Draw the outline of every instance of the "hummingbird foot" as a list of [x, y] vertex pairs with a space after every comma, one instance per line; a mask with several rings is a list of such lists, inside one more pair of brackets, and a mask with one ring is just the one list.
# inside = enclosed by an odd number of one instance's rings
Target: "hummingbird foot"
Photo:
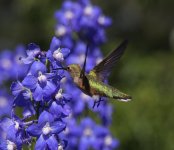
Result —
[[95, 107], [97, 103], [97, 107], [99, 107], [101, 101], [103, 101], [99, 95], [93, 95], [92, 98], [94, 99], [93, 110]]

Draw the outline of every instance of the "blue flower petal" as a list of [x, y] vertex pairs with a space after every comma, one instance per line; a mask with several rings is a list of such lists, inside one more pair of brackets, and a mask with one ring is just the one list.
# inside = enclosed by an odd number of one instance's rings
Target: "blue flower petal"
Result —
[[64, 93], [62, 94], [65, 100], [70, 101], [72, 98], [73, 97], [69, 94]]
[[26, 76], [22, 82], [22, 84], [26, 87], [30, 89], [35, 89], [36, 88], [37, 80], [38, 82], [37, 78], [32, 75], [27, 75], [29, 76]]
[[16, 106], [22, 107], [26, 106], [29, 100], [30, 99], [25, 99], [23, 95], [23, 93], [22, 91], [19, 95], [14, 98], [14, 103], [15, 101]]
[[51, 127], [52, 131], [51, 129], [52, 133], [57, 133], [58, 134], [63, 131], [66, 127], [66, 124], [64, 122], [60, 121], [56, 121], [51, 124]]
[[41, 125], [40, 127], [38, 124], [33, 124], [27, 128], [26, 131], [32, 136], [37, 136], [41, 135], [42, 131]]
[[88, 150], [90, 146], [89, 139], [85, 137], [82, 136], [81, 140], [80, 140], [78, 149], [81, 150]]
[[33, 62], [34, 61], [34, 57], [33, 56], [29, 56], [25, 58], [23, 57], [21, 57], [20, 60], [25, 64], [29, 64]]
[[83, 119], [81, 122], [81, 126], [84, 127], [89, 127], [93, 128], [94, 124], [95, 125], [92, 119], [88, 117], [88, 118]]
[[58, 143], [54, 136], [55, 135], [53, 135], [49, 137], [46, 142], [50, 150], [57, 150], [58, 146]]
[[23, 90], [23, 85], [19, 82], [13, 82], [11, 86], [11, 90], [13, 95], [16, 96]]
[[7, 94], [5, 91], [1, 90], [0, 93], [0, 118], [3, 118], [3, 116], [11, 116], [11, 113], [14, 100], [8, 95]]
[[113, 138], [112, 141], [112, 145], [111, 143], [112, 148], [115, 148], [119, 146], [120, 144], [119, 140]]
[[7, 140], [0, 138], [0, 150], [7, 150]]
[[45, 150], [47, 145], [45, 140], [42, 134], [36, 142], [35, 149], [36, 150]]
[[38, 73], [40, 72], [45, 73], [46, 71], [46, 66], [41, 62], [35, 61], [32, 65], [29, 72], [33, 75], [37, 77], [38, 77]]
[[46, 56], [51, 62], [55, 60], [54, 59], [52, 55], [53, 55], [51, 50], [49, 50], [46, 52]]
[[55, 92], [56, 88], [55, 84], [51, 83], [53, 82], [47, 81], [47, 85], [44, 87], [43, 92], [44, 97], [46, 97], [46, 98], [53, 94]]
[[74, 43], [73, 42], [71, 38], [72, 37], [67, 36], [63, 38], [62, 41], [62, 45], [66, 45], [66, 47], [71, 49], [72, 48], [73, 48]]
[[27, 103], [29, 104], [24, 108], [23, 113], [23, 117], [26, 118], [31, 117], [33, 114], [34, 116], [36, 112], [32, 104], [31, 103]]
[[54, 102], [51, 104], [51, 106], [49, 110], [53, 115], [55, 118], [60, 118], [61, 114], [63, 110], [62, 106], [57, 104], [58, 103]]
[[41, 101], [43, 98], [43, 89], [38, 85], [40, 84], [38, 84], [33, 94], [34, 100], [37, 101]]
[[54, 37], [53, 37], [50, 45], [50, 49], [52, 52], [57, 49], [61, 46], [61, 42], [58, 38]]
[[70, 49], [66, 48], [61, 48], [61, 52], [63, 55], [65, 59], [69, 54], [70, 53]]
[[46, 79], [52, 79], [57, 75], [54, 73], [47, 73], [43, 74], [48, 78]]
[[63, 112], [64, 116], [68, 116], [71, 112], [72, 111], [70, 107], [70, 106], [65, 104], [63, 108]]
[[107, 136], [105, 135], [110, 133], [109, 132], [108, 129], [102, 126], [96, 126], [94, 131], [96, 136], [101, 137]]
[[84, 42], [78, 42], [76, 45], [75, 49], [75, 53], [78, 54], [85, 54], [85, 53], [87, 46]]
[[50, 113], [46, 111], [43, 111], [40, 115], [38, 120], [38, 124], [43, 124], [47, 122], [51, 123], [52, 122], [54, 121], [53, 115]]
[[33, 50], [40, 49], [40, 47], [34, 43], [30, 43], [30, 45], [29, 43], [27, 49], [29, 50]]
[[32, 95], [31, 91], [26, 90], [22, 92], [23, 98], [26, 99], [26, 100], [31, 98], [31, 93]]
[[75, 114], [79, 114], [84, 110], [85, 104], [82, 100], [77, 102], [76, 101], [75, 108], [73, 110]]
[[26, 51], [28, 56], [32, 56], [35, 57], [40, 51], [40, 47], [34, 43], [30, 43], [29, 45], [28, 43], [28, 48], [27, 49], [29, 50]]
[[2, 118], [0, 121], [0, 126], [4, 132], [6, 132], [10, 129], [8, 128], [14, 124], [12, 120], [9, 118]]
[[18, 137], [16, 137], [17, 129], [15, 129], [15, 124], [11, 125], [8, 129], [7, 134], [7, 139], [9, 139], [11, 141], [16, 141], [14, 140]]

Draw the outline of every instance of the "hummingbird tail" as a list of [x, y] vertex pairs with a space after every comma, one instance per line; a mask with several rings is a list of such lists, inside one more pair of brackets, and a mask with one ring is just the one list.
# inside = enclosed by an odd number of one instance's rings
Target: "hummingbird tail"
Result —
[[124, 93], [123, 93], [116, 89], [114, 89], [113, 92], [113, 98], [116, 99], [120, 101], [127, 102], [131, 100], [132, 98], [132, 97]]
[[121, 97], [115, 96], [112, 98], [119, 100], [119, 101], [128, 102], [132, 100], [132, 97], [131, 96]]

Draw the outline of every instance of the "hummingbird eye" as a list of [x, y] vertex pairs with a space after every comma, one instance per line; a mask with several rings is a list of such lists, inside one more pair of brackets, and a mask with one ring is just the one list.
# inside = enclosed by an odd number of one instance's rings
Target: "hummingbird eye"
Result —
[[67, 67], [67, 70], [70, 70], [70, 67]]

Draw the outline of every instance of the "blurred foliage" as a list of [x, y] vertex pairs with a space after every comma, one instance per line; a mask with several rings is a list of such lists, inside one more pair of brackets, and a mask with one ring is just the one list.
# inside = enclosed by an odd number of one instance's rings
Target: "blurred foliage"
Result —
[[[125, 54], [119, 63], [114, 69], [110, 78], [110, 84], [131, 95], [132, 95], [133, 99], [130, 103], [124, 103], [111, 101], [115, 108], [115, 111], [113, 115], [113, 124], [111, 128], [114, 135], [120, 139], [120, 150], [133, 150], [137, 149], [142, 150], [152, 149], [165, 150], [173, 150], [174, 148], [173, 142], [174, 136], [174, 122], [173, 118], [174, 110], [173, 108], [174, 104], [174, 91], [173, 93], [174, 85], [174, 59], [173, 55], [174, 45], [174, 0], [156, 0], [152, 1], [148, 0], [111, 0], [109, 1], [99, 0], [92, 1], [103, 8], [105, 14], [112, 17], [114, 23], [108, 31], [108, 40], [107, 44], [103, 45], [102, 49], [105, 55], [114, 48], [122, 40], [126, 38], [130, 39], [130, 43]], [[0, 0], [0, 18], [1, 22], [0, 27], [0, 49], [9, 48], [13, 48], [20, 43], [26, 44], [30, 42], [35, 42], [41, 45], [41, 49], [48, 49], [51, 38], [54, 34], [54, 28], [55, 22], [53, 17], [54, 11], [60, 7], [61, 1], [40, 0], [36, 1], [32, 0]]]

